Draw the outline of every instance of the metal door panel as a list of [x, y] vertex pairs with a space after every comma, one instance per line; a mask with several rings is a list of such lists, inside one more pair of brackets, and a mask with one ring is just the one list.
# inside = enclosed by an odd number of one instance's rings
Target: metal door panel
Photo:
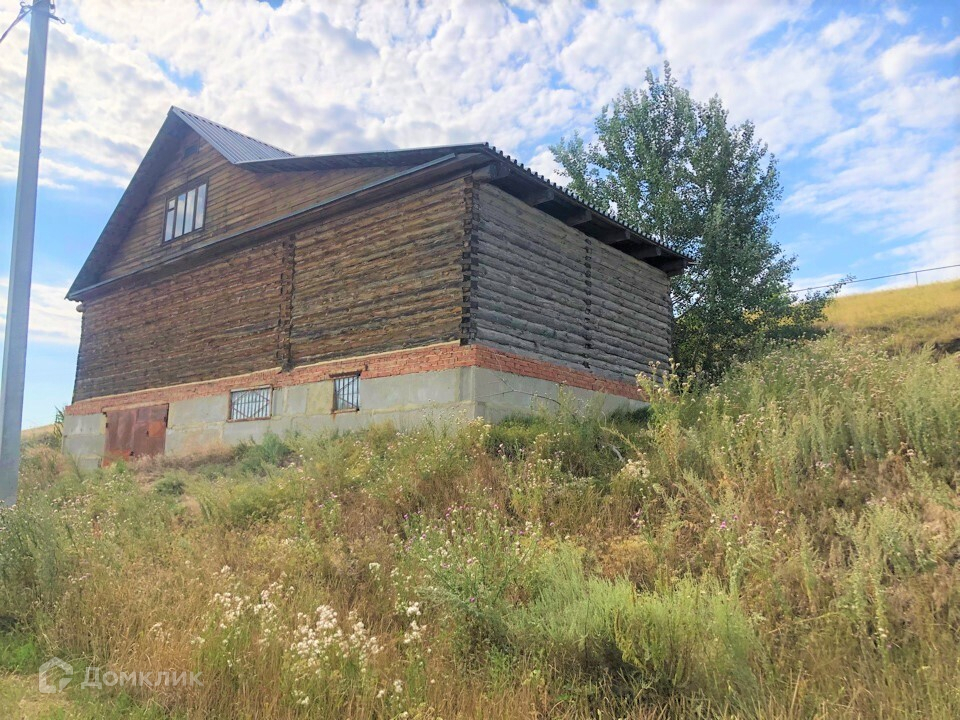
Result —
[[103, 464], [105, 466], [120, 459], [131, 459], [164, 453], [168, 411], [168, 404], [144, 407], [106, 411], [107, 422]]

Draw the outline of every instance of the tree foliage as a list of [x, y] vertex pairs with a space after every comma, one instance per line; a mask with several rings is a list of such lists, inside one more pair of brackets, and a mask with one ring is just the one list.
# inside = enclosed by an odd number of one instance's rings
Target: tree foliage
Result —
[[675, 317], [674, 356], [682, 373], [714, 381], [735, 359], [751, 356], [777, 340], [810, 335], [832, 291], [808, 296], [801, 302], [794, 302], [788, 285], [796, 260], [784, 254], [772, 237], [781, 190], [775, 158], [757, 137], [753, 123], [732, 124], [719, 97], [698, 103], [678, 84], [666, 63], [661, 79], [648, 70], [643, 89], [626, 89], [595, 120], [596, 140], [588, 145], [578, 133], [550, 148], [569, 180], [569, 188], [597, 207], [606, 208], [625, 224], [641, 229], [664, 244], [693, 258], [696, 263], [673, 282], [672, 291]]

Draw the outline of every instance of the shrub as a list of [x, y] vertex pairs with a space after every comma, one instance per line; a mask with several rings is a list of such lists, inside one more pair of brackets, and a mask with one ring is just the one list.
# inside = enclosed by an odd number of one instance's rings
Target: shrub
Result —
[[578, 678], [617, 687], [626, 698], [655, 696], [663, 700], [699, 697], [717, 707], [748, 708], [756, 699], [758, 684], [754, 671], [761, 661], [760, 641], [735, 597], [723, 591], [715, 580], [682, 579], [647, 592], [637, 592], [634, 586], [622, 579], [607, 580], [585, 573], [582, 552], [566, 544], [545, 555], [534, 572], [531, 602], [512, 616], [518, 646], [537, 654], [542, 662], [569, 679], [569, 685], [577, 685]]
[[155, 483], [154, 488], [155, 492], [164, 495], [178, 496], [184, 494], [186, 487], [185, 481], [179, 477], [168, 477], [162, 478]]
[[252, 443], [240, 445], [237, 451], [237, 464], [240, 471], [255, 475], [265, 475], [269, 469], [280, 466], [290, 459], [293, 453], [292, 448], [278, 436], [269, 432], [259, 443]]
[[703, 697], [715, 708], [745, 710], [754, 705], [757, 699], [758, 682], [754, 670], [760, 663], [761, 649], [759, 639], [735, 597], [723, 591], [716, 581], [707, 578], [698, 581], [684, 577], [671, 587], [638, 594], [635, 603], [616, 617], [616, 641], [623, 658], [643, 685], [661, 697]]
[[418, 516], [411, 518], [407, 527], [408, 539], [404, 546], [421, 581], [420, 593], [437, 605], [449, 619], [461, 657], [469, 658], [471, 654], [508, 646], [507, 616], [518, 593], [526, 586], [525, 575], [536, 549], [537, 534], [531, 524], [517, 530], [489, 510], [454, 506], [446, 511], [443, 521], [426, 521]]

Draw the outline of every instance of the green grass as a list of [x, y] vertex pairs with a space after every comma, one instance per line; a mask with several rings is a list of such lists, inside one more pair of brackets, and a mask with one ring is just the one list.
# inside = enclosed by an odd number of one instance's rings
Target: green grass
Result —
[[50, 694], [39, 694], [35, 675], [28, 677], [18, 674], [7, 674], [0, 670], [0, 717], [22, 720], [161, 720], [165, 718], [176, 717], [161, 706], [140, 701], [126, 694], [106, 695], [85, 690], [67, 689], [64, 693]]
[[826, 308], [826, 325], [848, 335], [868, 335], [894, 349], [916, 349], [927, 343], [956, 352], [960, 349], [960, 279], [907, 288], [850, 295], [833, 300]]
[[[568, 409], [491, 426], [477, 421], [455, 430], [432, 426], [402, 433], [386, 425], [343, 436], [275, 438], [215, 457], [153, 460], [81, 474], [49, 444], [35, 442], [24, 458], [22, 500], [0, 514], [0, 697], [0, 716], [56, 717], [487, 718], [955, 718], [960, 714], [960, 364], [928, 350], [898, 354], [868, 340], [835, 336], [781, 350], [735, 370], [717, 387], [694, 393], [651, 388], [652, 406], [647, 413], [609, 418]], [[39, 697], [35, 667], [52, 654], [105, 670], [201, 672], [203, 687], [106, 688]]]

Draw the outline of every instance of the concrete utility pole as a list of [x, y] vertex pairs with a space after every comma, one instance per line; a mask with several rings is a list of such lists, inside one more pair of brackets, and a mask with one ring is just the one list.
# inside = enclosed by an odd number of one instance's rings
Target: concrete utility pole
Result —
[[43, 97], [48, 29], [52, 9], [50, 0], [35, 0], [30, 11], [30, 35], [26, 76], [9, 282], [0, 392], [0, 502], [11, 506], [16, 502], [20, 456], [20, 447], [34, 240]]

